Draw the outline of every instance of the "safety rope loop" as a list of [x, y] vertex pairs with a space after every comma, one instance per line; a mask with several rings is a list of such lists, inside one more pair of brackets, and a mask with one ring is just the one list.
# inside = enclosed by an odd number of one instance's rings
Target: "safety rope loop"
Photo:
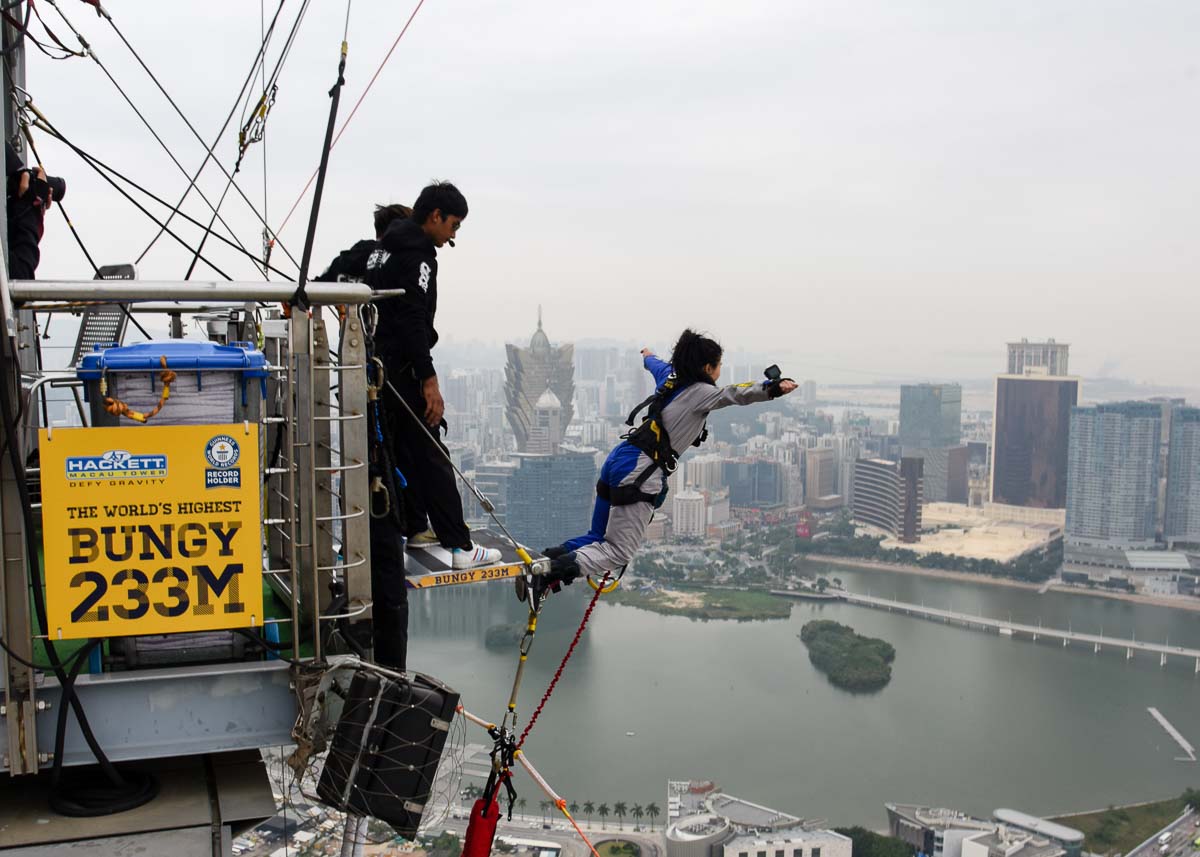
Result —
[[580, 624], [550, 683], [522, 733], [516, 745], [518, 751], [522, 748], [527, 737], [539, 718], [546, 704], [551, 696], [580, 640], [594, 610], [600, 596], [609, 577], [607, 572], [602, 579], [600, 586], [596, 587], [590, 602], [584, 613]]
[[106, 412], [117, 417], [123, 416], [143, 424], [147, 422], [161, 411], [170, 395], [170, 386], [177, 378], [177, 373], [168, 368], [166, 355], [162, 355], [159, 360], [162, 370], [159, 374], [159, 379], [163, 385], [163, 389], [157, 404], [152, 410], [144, 414], [133, 410], [124, 402], [118, 399], [108, 397], [104, 399]]

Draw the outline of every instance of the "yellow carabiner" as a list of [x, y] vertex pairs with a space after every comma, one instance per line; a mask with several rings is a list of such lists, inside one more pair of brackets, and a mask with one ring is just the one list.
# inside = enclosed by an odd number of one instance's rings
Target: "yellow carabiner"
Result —
[[619, 579], [612, 579], [609, 583], [608, 579], [607, 573], [598, 584], [589, 574], [586, 579], [589, 585], [593, 590], [597, 591], [601, 594], [607, 594], [615, 590], [619, 585]]

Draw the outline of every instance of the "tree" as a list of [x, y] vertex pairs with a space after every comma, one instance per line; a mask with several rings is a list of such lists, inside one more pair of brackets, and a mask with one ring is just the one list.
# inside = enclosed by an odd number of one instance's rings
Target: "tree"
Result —
[[1200, 789], [1196, 788], [1188, 788], [1183, 793], [1181, 798], [1186, 805], [1192, 807], [1195, 811], [1200, 811]]
[[523, 816], [524, 812], [527, 805], [527, 799], [523, 797], [519, 797], [517, 801], [518, 808]]
[[583, 809], [588, 818], [589, 828], [591, 823], [593, 813], [596, 811], [596, 805], [590, 800], [584, 802]]
[[645, 811], [641, 804], [634, 804], [632, 810], [632, 814], [638, 824], [634, 829], [640, 829], [640, 823], [645, 815]]
[[610, 807], [605, 803], [601, 803], [597, 809], [597, 812], [602, 820], [602, 829], [606, 829], [606, 819], [610, 814]]
[[909, 844], [900, 839], [878, 834], [860, 827], [834, 829], [837, 833], [847, 836], [852, 840], [852, 853], [857, 857], [912, 857], [913, 849]]
[[427, 852], [430, 857], [455, 857], [461, 853], [461, 844], [459, 838], [451, 832], [446, 832], [436, 837], [433, 841]]
[[577, 801], [573, 801], [568, 805], [568, 810], [572, 816], [576, 816], [579, 812], [580, 806]]
[[547, 823], [546, 813], [550, 803], [548, 800], [541, 800], [539, 803], [543, 824]]
[[661, 811], [657, 804], [652, 802], [646, 806], [645, 810], [651, 821], [651, 829], [654, 830], [654, 821], [661, 813]]
[[623, 829], [623, 820], [627, 813], [627, 806], [625, 802], [621, 801], [615, 803], [613, 810], [614, 814], [620, 819], [620, 829]]

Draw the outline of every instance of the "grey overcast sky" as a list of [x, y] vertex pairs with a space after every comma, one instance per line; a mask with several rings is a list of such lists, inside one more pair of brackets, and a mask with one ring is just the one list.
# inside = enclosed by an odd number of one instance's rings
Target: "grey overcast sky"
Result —
[[[591, 2], [428, 0], [333, 154], [313, 262], [318, 272], [341, 247], [369, 234], [372, 202], [411, 201], [428, 178], [451, 178], [472, 204], [457, 249], [442, 251], [438, 327], [449, 340], [527, 339], [540, 302], [553, 339], [615, 338], [667, 346], [684, 323], [707, 328], [730, 347], [777, 355], [798, 378], [834, 374], [942, 379], [985, 376], [1001, 368], [1006, 339], [1052, 337], [1071, 343], [1074, 372], [1200, 388], [1197, 284], [1200, 266], [1200, 5], [1191, 0], [915, 0], [660, 0]], [[197, 3], [109, 0], [114, 21], [209, 140], [229, 110], [260, 42], [260, 5], [246, 0]], [[346, 6], [321, 0], [311, 4], [283, 74], [266, 135], [268, 220], [277, 226], [317, 163]], [[73, 141], [166, 197], [177, 198], [186, 183], [91, 60], [49, 61], [31, 52], [28, 88], [45, 114]], [[157, 229], [57, 143], [41, 141], [49, 168], [69, 178], [68, 210], [93, 254], [105, 262], [131, 261]], [[81, 2], [58, 1], [187, 168], [195, 169], [204, 153], [109, 28]], [[353, 0], [343, 118], [412, 10], [413, 2]], [[49, 223], [39, 277], [85, 277], [87, 265], [57, 215]], [[191, 256], [164, 236], [139, 267], [143, 278], [180, 278]], [[262, 240], [248, 208], [231, 194], [222, 210], [244, 243], [256, 251]], [[260, 208], [263, 200], [263, 145], [250, 149], [238, 181]], [[254, 279], [254, 268], [209, 240], [206, 253], [238, 279]], [[281, 236], [298, 259], [308, 214], [308, 197]], [[267, 61], [273, 66], [301, 0], [286, 0]], [[215, 200], [226, 182], [210, 165], [201, 186]], [[216, 150], [227, 166], [237, 153], [233, 129]], [[67, 28], [44, 3], [42, 13], [61, 37]], [[208, 220], [194, 197], [186, 211]]]

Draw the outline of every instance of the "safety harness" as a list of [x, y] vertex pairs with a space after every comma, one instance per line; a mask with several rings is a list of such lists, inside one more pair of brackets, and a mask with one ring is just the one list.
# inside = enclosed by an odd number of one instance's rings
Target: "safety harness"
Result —
[[[596, 485], [597, 495], [614, 506], [628, 505], [639, 502], [648, 502], [659, 508], [665, 500], [667, 491], [665, 478], [675, 471], [680, 453], [673, 448], [662, 417], [663, 408], [688, 385], [681, 384], [676, 374], [672, 372], [667, 379], [653, 394], [635, 407], [627, 417], [626, 425], [632, 427], [637, 414], [645, 408], [647, 412], [640, 424], [621, 438], [648, 456], [652, 465], [644, 469], [632, 483], [612, 487], [600, 479]], [[644, 491], [642, 487], [654, 470], [661, 470], [664, 475], [664, 486], [660, 491], [653, 493]], [[699, 447], [707, 438], [708, 434], [706, 425], [692, 445]]]
[[386, 423], [381, 395], [386, 379], [384, 364], [375, 352], [375, 336], [378, 320], [378, 308], [374, 305], [366, 305], [361, 310], [366, 358], [368, 413], [368, 473], [370, 489], [370, 516], [374, 519], [388, 519], [398, 528], [403, 526], [403, 489], [407, 489], [407, 480], [392, 458], [389, 441], [385, 438], [384, 428]]

